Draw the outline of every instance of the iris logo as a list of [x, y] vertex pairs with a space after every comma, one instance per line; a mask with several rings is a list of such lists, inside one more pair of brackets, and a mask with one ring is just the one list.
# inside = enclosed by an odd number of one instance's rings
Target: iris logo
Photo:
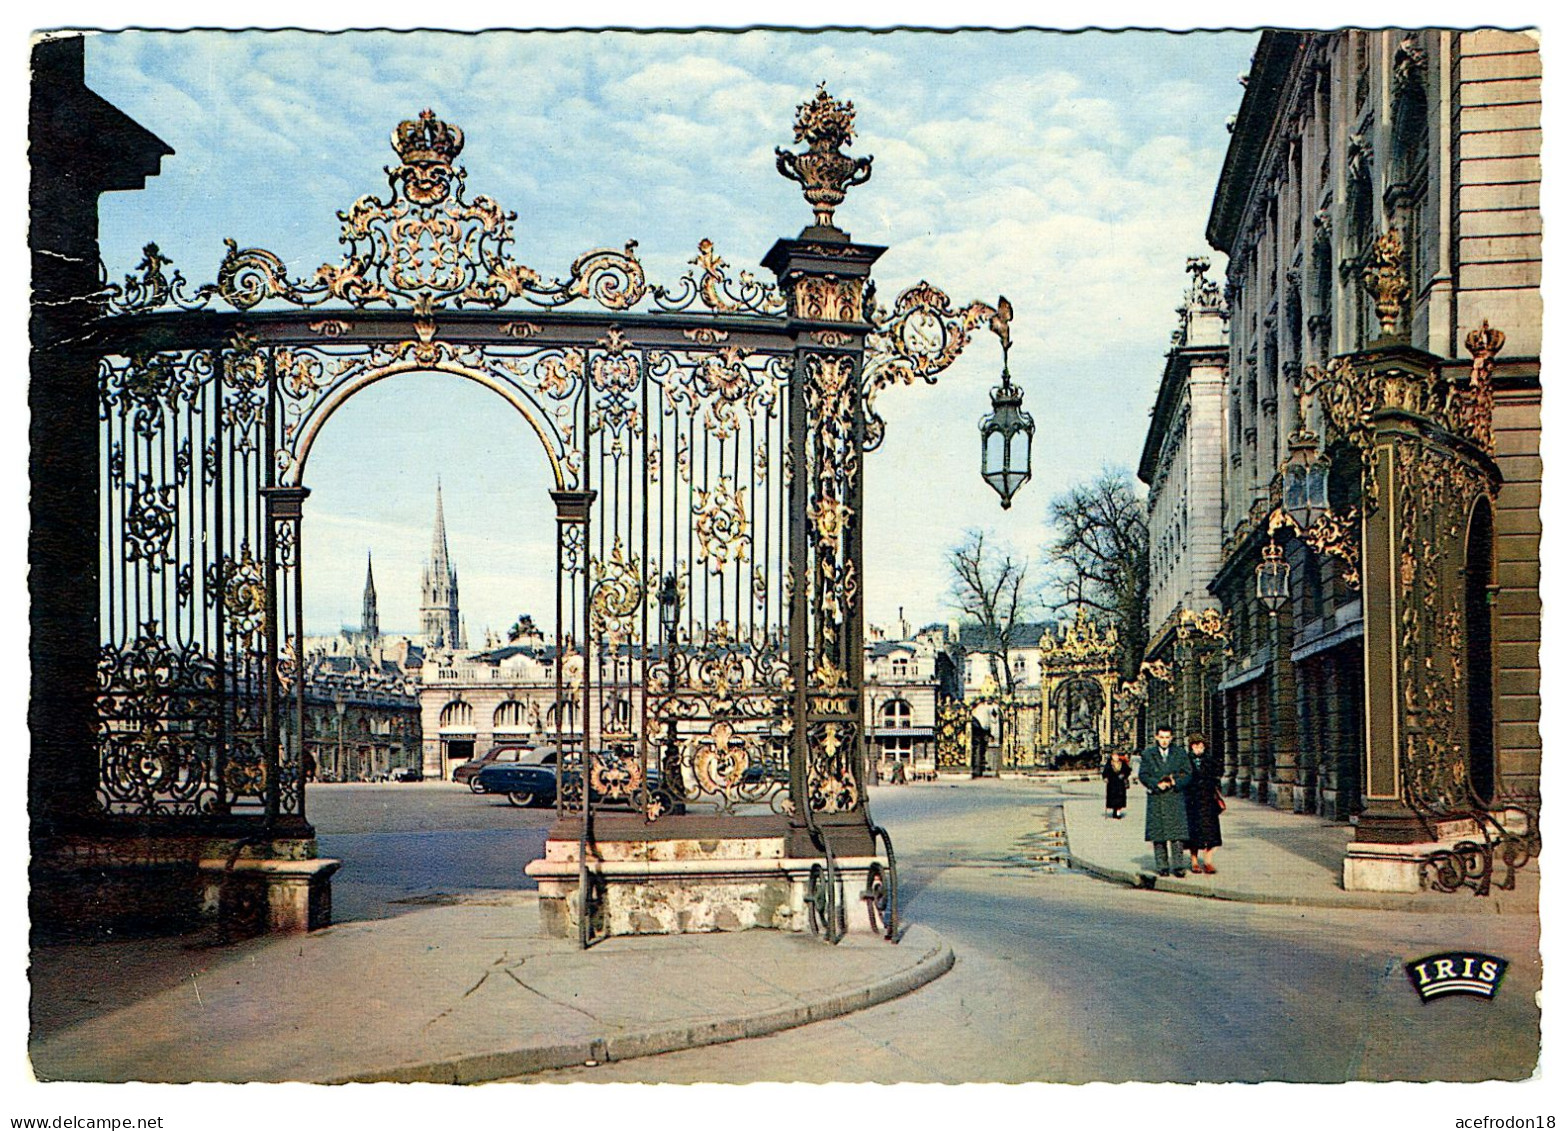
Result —
[[1413, 986], [1423, 1001], [1450, 994], [1466, 994], [1492, 999], [1509, 964], [1505, 959], [1476, 952], [1448, 952], [1405, 963], [1405, 969]]

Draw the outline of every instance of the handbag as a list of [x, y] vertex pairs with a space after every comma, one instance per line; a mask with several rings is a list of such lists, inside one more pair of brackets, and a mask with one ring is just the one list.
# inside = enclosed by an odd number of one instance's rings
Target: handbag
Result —
[[1217, 802], [1217, 807], [1219, 812], [1225, 812], [1227, 807], [1225, 800], [1222, 794], [1215, 791], [1215, 795]]

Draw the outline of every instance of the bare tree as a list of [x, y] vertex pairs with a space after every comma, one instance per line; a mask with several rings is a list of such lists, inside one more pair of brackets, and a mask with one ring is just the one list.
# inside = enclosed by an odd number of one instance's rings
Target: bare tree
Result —
[[1054, 566], [1054, 580], [1059, 596], [1053, 607], [1058, 610], [1074, 604], [1099, 612], [1117, 628], [1121, 648], [1120, 668], [1123, 678], [1134, 680], [1148, 642], [1147, 603], [1149, 580], [1148, 524], [1145, 504], [1136, 494], [1128, 472], [1121, 468], [1103, 471], [1093, 482], [1076, 485], [1050, 503], [1050, 522], [1057, 536], [1046, 550]]
[[992, 678], [1008, 695], [1013, 692], [1015, 683], [1010, 656], [1013, 630], [1026, 611], [1031, 599], [1025, 586], [1029, 562], [1015, 560], [1010, 552], [987, 546], [983, 531], [969, 530], [964, 542], [950, 551], [949, 560], [952, 570], [951, 600], [967, 618], [978, 623], [993, 647], [986, 647]]

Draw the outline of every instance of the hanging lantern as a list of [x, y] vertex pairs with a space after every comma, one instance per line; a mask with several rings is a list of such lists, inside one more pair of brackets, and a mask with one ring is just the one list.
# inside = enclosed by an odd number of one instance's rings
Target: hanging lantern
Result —
[[1258, 600], [1271, 616], [1275, 617], [1290, 600], [1290, 567], [1285, 559], [1283, 549], [1275, 542], [1270, 542], [1262, 548], [1262, 560], [1256, 569], [1256, 592]]
[[674, 573], [669, 571], [664, 577], [658, 593], [659, 620], [664, 640], [672, 642], [678, 625], [681, 603], [678, 587]]
[[1320, 452], [1317, 433], [1302, 427], [1291, 432], [1288, 457], [1281, 469], [1283, 478], [1283, 507], [1300, 532], [1308, 530], [1330, 510], [1328, 498], [1328, 481], [1330, 473], [1330, 458]]
[[1031, 476], [1031, 446], [1035, 425], [1030, 415], [1021, 409], [1023, 393], [1020, 387], [1011, 383], [1008, 368], [1003, 367], [1002, 384], [992, 390], [992, 412], [981, 421], [982, 464], [981, 471], [983, 477], [1000, 496], [1003, 509], [1009, 509], [1013, 495]]

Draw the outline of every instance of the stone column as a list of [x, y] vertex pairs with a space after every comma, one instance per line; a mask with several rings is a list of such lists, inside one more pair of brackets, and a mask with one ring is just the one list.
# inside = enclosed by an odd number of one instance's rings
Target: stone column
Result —
[[32, 49], [32, 90], [29, 111], [31, 286], [29, 407], [30, 529], [28, 533], [30, 657], [28, 810], [35, 842], [98, 821], [97, 695], [99, 648], [99, 547], [98, 543], [99, 443], [97, 356], [87, 341], [86, 327], [101, 314], [97, 198], [106, 191], [141, 189], [171, 148], [85, 86], [82, 37], [42, 39]]
[[1293, 636], [1292, 611], [1286, 606], [1271, 622], [1273, 658], [1271, 668], [1269, 715], [1273, 758], [1270, 777], [1269, 801], [1274, 808], [1297, 812], [1298, 760], [1297, 692], [1295, 666], [1290, 658]]

